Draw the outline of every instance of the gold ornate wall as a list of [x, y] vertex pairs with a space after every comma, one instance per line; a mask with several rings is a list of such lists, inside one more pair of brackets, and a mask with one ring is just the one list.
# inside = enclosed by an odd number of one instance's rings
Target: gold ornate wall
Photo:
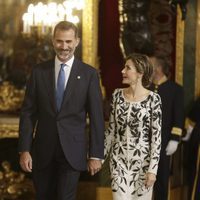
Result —
[[183, 20], [181, 18], [181, 11], [179, 5], [177, 8], [177, 20], [176, 37], [176, 61], [175, 78], [176, 82], [180, 84], [181, 85], [183, 85], [183, 68], [184, 62], [183, 64], [184, 54], [184, 32], [185, 24]]
[[[82, 53], [82, 57], [83, 61], [89, 64], [97, 69], [99, 69], [99, 65], [98, 48], [98, 14], [99, 4], [99, 0], [85, 0], [85, 4], [86, 6], [83, 11], [83, 16], [82, 35], [82, 42], [83, 46]], [[105, 89], [102, 84], [101, 80], [100, 79], [101, 88], [104, 99], [106, 95]]]
[[97, 51], [98, 33], [98, 14], [99, 0], [85, 0], [85, 5], [86, 5], [83, 11], [83, 18], [82, 35], [83, 35], [82, 39], [83, 47], [82, 51], [83, 53], [82, 55], [83, 61], [93, 66], [98, 69], [99, 66], [98, 61]]
[[[183, 69], [184, 63], [184, 37], [185, 25], [184, 21], [181, 20], [181, 12], [179, 6], [177, 9], [178, 14], [177, 17], [177, 21], [176, 40], [176, 76], [175, 78], [178, 83], [182, 85], [183, 84], [184, 68]], [[195, 55], [195, 70], [194, 93], [195, 98], [199, 96], [200, 96], [200, 0], [197, 0], [196, 21], [196, 38], [195, 48], [196, 46]]]

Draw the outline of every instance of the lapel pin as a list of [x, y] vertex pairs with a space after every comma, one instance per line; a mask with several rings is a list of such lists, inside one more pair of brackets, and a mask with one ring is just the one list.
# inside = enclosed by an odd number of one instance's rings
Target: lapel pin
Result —
[[82, 77], [78, 76], [77, 75], [77, 79], [80, 79]]

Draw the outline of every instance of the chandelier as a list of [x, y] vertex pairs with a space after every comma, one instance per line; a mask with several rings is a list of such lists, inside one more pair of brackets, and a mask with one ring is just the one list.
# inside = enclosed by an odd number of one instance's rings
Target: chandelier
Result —
[[67, 0], [60, 4], [55, 3], [57, 2], [53, 2], [46, 4], [42, 4], [44, 3], [40, 2], [36, 5], [32, 4], [29, 5], [26, 13], [24, 13], [22, 18], [23, 20], [23, 32], [21, 32], [25, 35], [30, 35], [34, 33], [36, 33], [41, 36], [46, 35], [51, 33], [54, 26], [60, 21], [69, 21], [73, 23], [77, 24], [80, 22], [80, 18], [77, 13], [81, 11], [84, 7], [84, 0]]

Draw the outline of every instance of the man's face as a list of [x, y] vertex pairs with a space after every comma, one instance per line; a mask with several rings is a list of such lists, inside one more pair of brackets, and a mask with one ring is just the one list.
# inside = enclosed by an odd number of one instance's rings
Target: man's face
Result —
[[74, 30], [70, 29], [68, 30], [60, 30], [58, 29], [55, 33], [55, 34], [52, 41], [53, 43], [54, 49], [58, 58], [61, 62], [67, 62], [73, 55], [77, 46], [78, 46], [79, 42], [79, 38], [77, 38], [76, 39]]
[[153, 66], [153, 72], [152, 76], [153, 80], [159, 79], [158, 78], [158, 77], [160, 74], [160, 69], [161, 69], [158, 65], [157, 61], [155, 57], [150, 57], [150, 60]]

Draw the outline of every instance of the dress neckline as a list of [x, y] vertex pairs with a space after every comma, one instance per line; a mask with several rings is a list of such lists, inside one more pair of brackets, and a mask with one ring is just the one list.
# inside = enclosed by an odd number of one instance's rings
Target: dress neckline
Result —
[[133, 104], [141, 103], [145, 101], [150, 97], [148, 96], [151, 96], [153, 92], [151, 91], [149, 91], [148, 95], [141, 99], [142, 100], [135, 101], [127, 100], [125, 96], [124, 95], [124, 89], [121, 89], [121, 93], [122, 97], [123, 98], [125, 102]]

